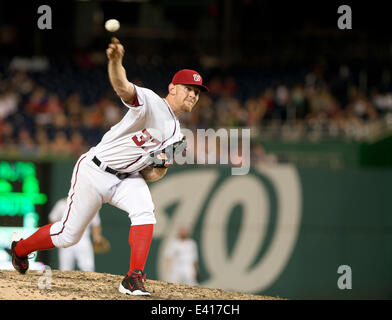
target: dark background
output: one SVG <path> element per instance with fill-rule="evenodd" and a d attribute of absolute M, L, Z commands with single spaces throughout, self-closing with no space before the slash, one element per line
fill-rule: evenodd
<path fill-rule="evenodd" d="M 42 54 L 60 56 L 65 56 L 81 50 L 102 49 L 106 44 L 110 34 L 104 30 L 103 24 L 107 19 L 116 18 L 121 22 L 121 30 L 115 34 L 132 46 L 129 51 L 133 53 L 157 54 L 167 57 L 180 53 L 190 59 L 198 59 L 204 55 L 212 55 L 222 58 L 221 64 L 229 66 L 241 63 L 277 63 L 311 61 L 319 55 L 324 55 L 337 60 L 342 59 L 347 54 L 358 57 L 358 61 L 368 58 L 380 59 L 390 55 L 391 36 L 389 22 L 389 9 L 384 2 L 359 3 L 358 1 L 254 1 L 250 0 L 234 1 L 217 1 L 213 0 L 191 1 L 165 0 L 137 1 L 127 2 L 119 1 L 22 1 L 6 1 L 0 3 L 0 46 L 2 55 L 13 54 L 27 55 Z M 353 18 L 353 30 L 338 30 L 337 25 L 338 14 L 336 9 L 343 4 L 351 6 Z M 44 3 L 52 8 L 53 30 L 39 30 L 37 26 L 38 15 L 37 8 Z"/>

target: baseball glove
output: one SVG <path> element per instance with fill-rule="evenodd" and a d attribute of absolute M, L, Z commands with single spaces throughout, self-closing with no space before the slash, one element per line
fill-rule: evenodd
<path fill-rule="evenodd" d="M 105 238 L 103 236 L 99 242 L 95 241 L 93 244 L 93 247 L 94 253 L 100 254 L 105 253 L 109 251 L 111 246 L 110 247 L 110 242 Z"/>
<path fill-rule="evenodd" d="M 167 168 L 169 165 L 171 160 L 173 159 L 174 155 L 182 153 L 186 149 L 187 145 L 186 138 L 184 137 L 179 141 L 174 143 L 168 146 L 164 149 L 162 150 L 156 151 L 150 154 L 150 156 L 152 159 L 152 163 L 150 166 L 154 168 Z"/>

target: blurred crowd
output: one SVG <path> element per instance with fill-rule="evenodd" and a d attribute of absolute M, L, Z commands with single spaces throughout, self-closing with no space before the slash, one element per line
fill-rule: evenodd
<path fill-rule="evenodd" d="M 268 81 L 268 77 L 261 73 L 225 75 L 211 72 L 206 78 L 210 93 L 201 95 L 198 105 L 192 113 L 182 115 L 180 119 L 183 127 L 193 130 L 200 128 L 226 128 L 241 127 L 250 128 L 259 134 L 273 130 L 278 131 L 285 127 L 290 126 L 290 135 L 305 135 L 316 131 L 326 133 L 330 136 L 338 137 L 379 119 L 392 110 L 392 92 L 385 89 L 365 89 L 347 66 L 342 66 L 333 74 L 327 74 L 317 65 L 289 81 L 285 78 Z M 120 120 L 126 110 L 111 88 L 103 65 L 95 67 L 84 64 L 62 70 L 58 68 L 56 73 L 47 65 L 41 70 L 27 71 L 22 68 L 7 69 L 7 67 L 0 68 L 0 152 L 37 156 L 77 157 L 93 145 L 99 142 L 105 132 Z M 252 148 L 251 158 L 257 161 L 265 156 L 264 150 L 258 145 Z M 143 86 L 148 80 L 139 78 L 136 83 Z M 79 70 L 77 75 L 73 74 L 74 70 Z M 80 69 L 86 71 L 80 75 Z M 165 91 L 157 91 L 163 95 Z"/>
<path fill-rule="evenodd" d="M 342 66 L 338 72 L 329 79 L 315 69 L 307 73 L 300 79 L 295 79 L 291 81 L 283 81 L 265 85 L 258 90 L 254 90 L 243 99 L 240 93 L 241 87 L 234 77 L 228 77 L 224 79 L 213 77 L 208 84 L 211 89 L 210 94 L 201 96 L 198 108 L 191 114 L 186 115 L 183 120 L 188 128 L 246 127 L 255 129 L 258 134 L 278 133 L 278 138 L 285 128 L 289 128 L 289 135 L 303 137 L 315 133 L 334 138 L 353 137 L 367 125 L 376 121 L 392 110 L 392 92 L 389 88 L 385 89 L 375 89 L 379 87 L 364 89 L 352 75 L 346 66 Z M 243 86 L 254 86 L 255 79 L 249 79 Z"/>
<path fill-rule="evenodd" d="M 11 78 L 0 81 L 0 150 L 12 153 L 20 153 L 24 155 L 40 155 L 72 156 L 76 157 L 87 150 L 91 144 L 95 144 L 102 136 L 105 130 L 119 121 L 122 115 L 122 110 L 118 104 L 103 96 L 91 105 L 84 105 L 80 92 L 73 92 L 64 99 L 60 99 L 58 94 L 34 83 L 26 72 L 16 72 Z"/>

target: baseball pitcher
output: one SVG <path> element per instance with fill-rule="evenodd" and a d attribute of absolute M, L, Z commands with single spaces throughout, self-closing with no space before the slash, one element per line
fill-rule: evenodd
<path fill-rule="evenodd" d="M 67 200 L 67 208 L 62 217 L 61 221 L 43 226 L 26 239 L 21 239 L 20 235 L 12 234 L 10 241 L 13 267 L 23 275 L 28 269 L 28 255 L 34 251 L 68 247 L 77 243 L 92 219 L 103 203 L 108 203 L 126 212 L 130 219 L 129 243 L 131 250 L 129 270 L 118 288 L 121 293 L 135 295 L 151 295 L 144 286 L 146 276 L 143 272 L 147 258 L 153 233 L 153 227 L 156 222 L 153 202 L 146 181 L 155 181 L 162 178 L 166 173 L 169 162 L 176 150 L 183 150 L 186 142 L 180 131 L 180 126 L 177 116 L 184 112 L 191 112 L 199 99 L 200 92 L 208 90 L 203 84 L 202 78 L 198 72 L 187 69 L 180 70 L 174 76 L 169 86 L 166 98 L 161 98 L 150 89 L 139 87 L 128 81 L 123 63 L 124 48 L 117 38 L 113 38 L 106 51 L 108 62 L 108 73 L 111 85 L 121 100 L 127 112 L 120 122 L 115 125 L 105 134 L 100 142 L 79 158 L 74 168 Z"/>

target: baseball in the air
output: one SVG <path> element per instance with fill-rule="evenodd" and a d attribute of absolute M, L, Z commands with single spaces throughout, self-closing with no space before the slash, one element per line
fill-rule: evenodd
<path fill-rule="evenodd" d="M 120 28 L 120 24 L 118 20 L 116 19 L 110 19 L 106 21 L 105 25 L 105 29 L 110 32 L 115 32 Z"/>

